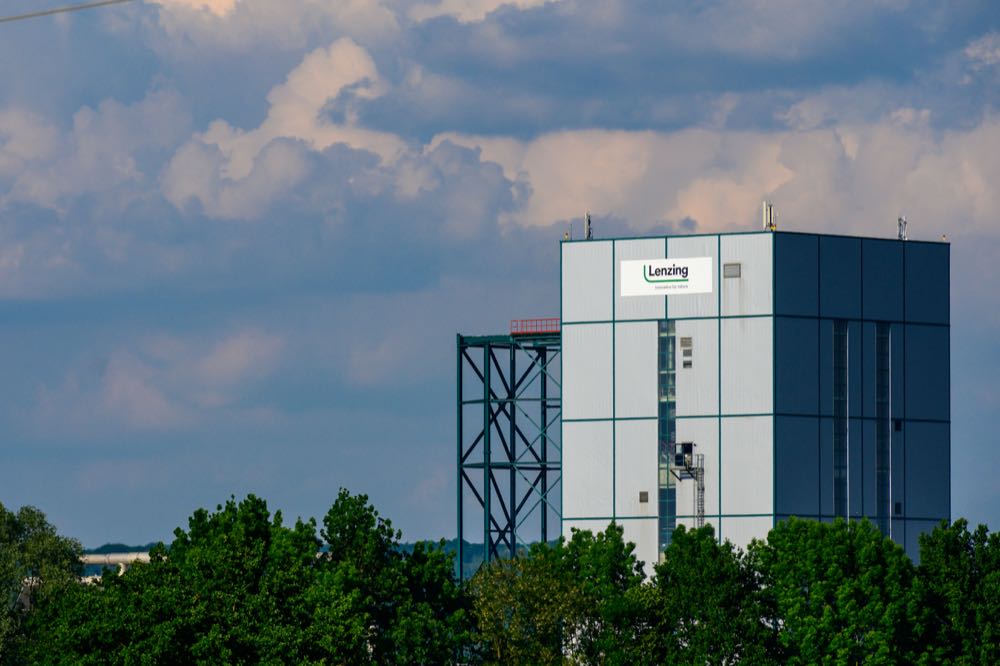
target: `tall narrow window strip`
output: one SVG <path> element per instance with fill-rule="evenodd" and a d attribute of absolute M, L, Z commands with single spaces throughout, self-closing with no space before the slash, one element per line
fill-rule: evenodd
<path fill-rule="evenodd" d="M 876 470 L 877 524 L 884 535 L 890 536 L 891 490 L 891 436 L 890 413 L 891 370 L 890 363 L 891 340 L 889 323 L 876 323 Z"/>
<path fill-rule="evenodd" d="M 674 321 L 665 320 L 659 322 L 658 353 L 658 390 L 659 398 L 658 421 L 658 503 L 659 552 L 661 555 L 669 544 L 676 524 L 676 488 L 673 477 L 669 470 L 670 458 L 676 437 L 676 334 Z"/>
<path fill-rule="evenodd" d="M 847 518 L 849 505 L 848 494 L 848 325 L 846 320 L 834 320 L 833 325 L 833 488 L 833 497 L 834 515 Z"/>

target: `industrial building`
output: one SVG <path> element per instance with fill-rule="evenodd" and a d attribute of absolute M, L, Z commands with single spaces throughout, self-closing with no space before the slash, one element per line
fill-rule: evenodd
<path fill-rule="evenodd" d="M 459 337 L 459 529 L 462 534 L 462 492 L 474 484 L 466 465 L 479 454 L 477 498 L 487 513 L 483 534 L 488 544 L 514 551 L 520 508 L 542 505 L 543 540 L 557 517 L 566 536 L 574 529 L 602 530 L 612 521 L 619 523 L 650 572 L 677 525 L 713 524 L 717 535 L 743 548 L 786 517 L 869 519 L 916 558 L 919 536 L 950 516 L 949 246 L 945 243 L 781 232 L 772 229 L 759 232 L 564 241 L 561 245 L 560 320 L 534 336 L 513 334 L 493 342 L 511 343 L 509 374 L 514 375 L 514 348 L 541 339 L 546 360 L 537 376 L 554 378 L 541 404 L 562 417 L 558 424 L 539 414 L 535 436 L 521 433 L 525 420 L 498 420 L 524 411 L 514 380 L 496 385 L 487 373 L 481 400 L 462 398 L 463 338 Z M 490 431 L 503 431 L 504 464 L 490 466 Z M 475 408 L 479 438 L 463 434 L 462 412 Z M 502 504 L 506 518 L 491 519 L 491 499 Z M 509 474 L 509 486 L 491 478 L 496 471 Z M 490 367 L 489 352 L 477 348 L 483 363 Z M 558 357 L 559 373 L 547 366 Z M 521 438 L 521 453 L 510 448 Z"/>

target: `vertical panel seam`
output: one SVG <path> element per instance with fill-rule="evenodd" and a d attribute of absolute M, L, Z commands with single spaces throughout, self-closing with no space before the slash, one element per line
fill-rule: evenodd
<path fill-rule="evenodd" d="M 616 392 L 617 377 L 616 372 L 616 335 L 617 323 L 615 303 L 617 290 L 616 277 L 616 242 L 613 238 L 611 242 L 612 277 L 611 312 L 612 322 L 611 326 L 612 330 L 611 348 L 612 358 L 612 402 L 611 407 L 612 421 L 612 482 L 611 513 L 613 523 L 616 517 L 617 499 L 617 462 L 616 439 L 616 419 L 617 415 Z"/>
<path fill-rule="evenodd" d="M 722 259 L 721 250 L 721 235 L 716 235 L 717 242 L 715 275 L 717 290 L 717 309 L 716 313 L 717 333 L 717 466 L 717 494 L 718 510 L 721 516 L 723 508 L 722 503 L 722 430 L 721 426 L 722 416 L 722 373 L 721 352 L 722 346 L 721 325 L 722 321 L 721 302 L 722 279 L 721 274 Z M 722 519 L 719 519 L 717 539 L 721 542 L 723 538 Z"/>

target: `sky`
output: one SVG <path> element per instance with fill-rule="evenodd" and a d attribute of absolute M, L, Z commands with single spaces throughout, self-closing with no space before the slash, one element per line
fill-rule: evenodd
<path fill-rule="evenodd" d="M 575 0 L 137 0 L 131 3 L 0 25 L 0 504 L 38 506 L 63 533 L 90 545 L 168 540 L 194 510 L 253 492 L 290 518 L 324 515 L 341 487 L 365 494 L 409 540 L 455 536 L 454 334 L 503 333 L 512 318 L 558 316 L 558 240 L 589 209 L 597 236 L 756 230 L 762 198 L 773 200 L 782 229 L 895 237 L 897 215 L 908 216 L 910 238 L 952 242 L 952 515 L 1000 529 L 1000 451 L 995 422 L 1000 396 L 1000 3 L 907 0 L 591 1 Z M 11 15 L 60 4 L 59 0 L 2 0 L 0 14 Z"/>

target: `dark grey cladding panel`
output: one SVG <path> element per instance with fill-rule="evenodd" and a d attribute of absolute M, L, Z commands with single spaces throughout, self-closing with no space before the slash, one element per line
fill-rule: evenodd
<path fill-rule="evenodd" d="M 804 517 L 817 516 L 820 512 L 820 449 L 818 419 L 811 417 L 775 417 L 776 458 L 775 463 L 776 475 L 776 513 Z"/>
<path fill-rule="evenodd" d="M 905 260 L 905 313 L 906 321 L 945 324 L 949 323 L 950 248 L 947 244 L 925 243 L 907 243 L 904 250 Z"/>
<path fill-rule="evenodd" d="M 948 420 L 950 415 L 950 331 L 947 327 L 933 326 L 907 325 L 905 336 L 905 403 L 906 419 L 919 419 Z"/>
<path fill-rule="evenodd" d="M 907 479 L 904 514 L 908 518 L 922 518 L 938 520 L 950 517 L 950 429 L 948 424 L 906 422 L 905 471 Z"/>
<path fill-rule="evenodd" d="M 775 266 L 774 284 L 775 294 L 775 314 L 816 316 L 818 312 L 818 250 L 819 237 L 811 235 L 787 234 L 777 233 L 774 238 Z"/>
<path fill-rule="evenodd" d="M 895 240 L 864 239 L 862 247 L 863 296 L 863 317 L 867 319 L 903 321 L 903 242 Z"/>
<path fill-rule="evenodd" d="M 817 415 L 819 409 L 818 344 L 819 320 L 779 317 L 775 319 L 776 353 L 775 373 L 776 381 L 776 412 L 780 413 Z"/>
<path fill-rule="evenodd" d="M 861 239 L 841 237 L 820 237 L 819 246 L 820 316 L 847 319 L 861 319 L 861 304 Z"/>

